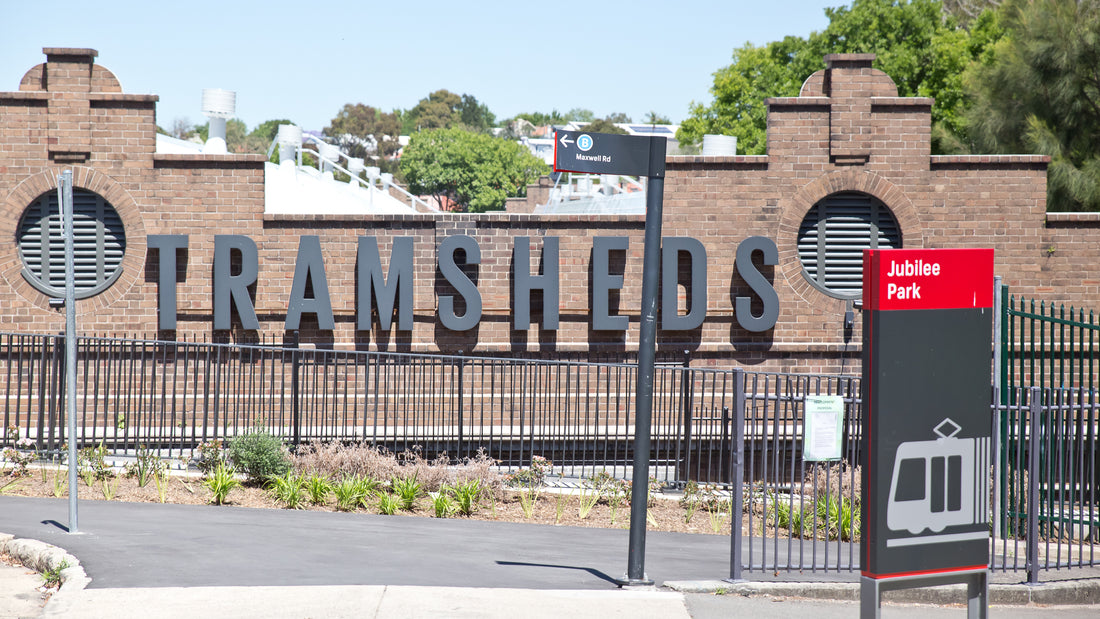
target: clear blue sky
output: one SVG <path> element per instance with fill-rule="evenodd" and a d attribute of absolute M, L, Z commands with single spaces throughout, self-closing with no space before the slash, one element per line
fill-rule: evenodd
<path fill-rule="evenodd" d="M 166 128 L 179 116 L 202 124 L 200 105 L 202 88 L 237 90 L 237 116 L 251 128 L 267 119 L 288 118 L 308 129 L 322 129 L 345 103 L 361 102 L 385 110 L 408 109 L 432 91 L 442 88 L 475 96 L 501 119 L 523 112 L 589 108 L 599 117 L 621 111 L 640 121 L 651 109 L 678 122 L 687 116 L 691 101 L 709 102 L 714 71 L 729 64 L 732 50 L 748 41 L 759 45 L 789 35 L 805 36 L 828 25 L 823 7 L 849 5 L 845 0 L 526 1 L 518 0 L 347 2 L 198 0 L 186 2 L 115 0 L 0 0 L 0 91 L 15 91 L 25 71 L 44 61 L 43 47 L 88 47 L 99 51 L 97 62 L 116 73 L 126 93 L 159 95 L 157 123 Z"/>

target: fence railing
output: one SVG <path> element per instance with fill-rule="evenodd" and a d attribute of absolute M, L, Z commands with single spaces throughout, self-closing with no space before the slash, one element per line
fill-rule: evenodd
<path fill-rule="evenodd" d="M 599 363 L 303 349 L 281 346 L 85 338 L 78 345 L 77 439 L 82 446 L 104 443 L 116 455 L 145 446 L 166 457 L 188 456 L 202 442 L 235 436 L 261 424 L 291 444 L 309 441 L 367 441 L 397 452 L 419 447 L 426 456 L 442 452 L 462 458 L 483 450 L 507 468 L 526 466 L 536 454 L 552 460 L 558 473 L 579 478 L 601 470 L 628 479 L 633 459 L 635 364 Z M 664 485 L 711 484 L 728 494 L 732 519 L 731 571 L 849 571 L 858 569 L 860 482 L 860 380 L 854 377 L 784 374 L 696 368 L 683 364 L 659 364 L 655 372 L 650 461 L 652 474 Z M 1002 496 L 990 565 L 998 569 L 1025 570 L 1036 580 L 1039 570 L 1098 564 L 1094 551 L 1100 525 L 1096 486 L 1100 457 L 1100 396 L 1092 389 L 1017 390 L 993 409 L 999 442 L 994 489 Z M 40 453 L 59 454 L 66 437 L 63 400 L 64 346 L 59 336 L 0 334 L 0 378 L 3 424 L 34 440 Z M 843 459 L 832 463 L 806 462 L 802 456 L 803 410 L 808 395 L 839 395 L 844 401 Z M 4 431 L 0 447 L 12 446 L 14 434 Z"/>
<path fill-rule="evenodd" d="M 995 474 L 995 485 L 1003 498 L 1004 509 L 995 510 L 996 525 L 991 565 L 995 569 L 1027 570 L 1029 582 L 1038 582 L 1040 570 L 1100 565 L 1100 555 L 1095 544 L 1100 541 L 1100 514 L 1097 470 L 1100 465 L 1100 404 L 1095 390 L 1078 388 L 1066 389 L 1032 388 L 1018 388 L 1009 400 L 1015 403 L 997 407 L 1002 443 Z"/>

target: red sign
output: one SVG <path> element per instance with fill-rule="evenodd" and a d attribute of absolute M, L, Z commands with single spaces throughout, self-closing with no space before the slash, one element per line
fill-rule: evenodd
<path fill-rule="evenodd" d="M 911 310 L 975 308 L 990 308 L 993 303 L 993 284 L 994 256 L 993 249 L 889 249 L 885 250 L 863 250 L 863 308 L 869 310 Z"/>

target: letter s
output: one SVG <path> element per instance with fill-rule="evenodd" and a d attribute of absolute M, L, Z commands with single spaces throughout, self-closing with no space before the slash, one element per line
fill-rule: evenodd
<path fill-rule="evenodd" d="M 736 253 L 736 268 L 738 273 L 763 303 L 763 310 L 760 316 L 753 316 L 751 312 L 751 298 L 746 296 L 737 297 L 735 301 L 735 313 L 738 324 L 750 332 L 761 332 L 773 328 L 777 322 L 779 314 L 779 301 L 777 293 L 772 285 L 760 272 L 752 262 L 753 253 L 759 251 L 763 253 L 763 265 L 772 266 L 778 264 L 778 250 L 774 242 L 766 237 L 754 236 L 745 239 L 739 244 Z"/>

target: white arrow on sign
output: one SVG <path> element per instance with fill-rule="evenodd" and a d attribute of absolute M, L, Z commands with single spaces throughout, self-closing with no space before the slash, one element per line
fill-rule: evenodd
<path fill-rule="evenodd" d="M 568 134 L 564 134 L 564 136 L 563 134 L 560 140 L 559 140 L 563 147 L 568 148 L 568 145 L 574 142 L 574 140 L 568 139 Z"/>

